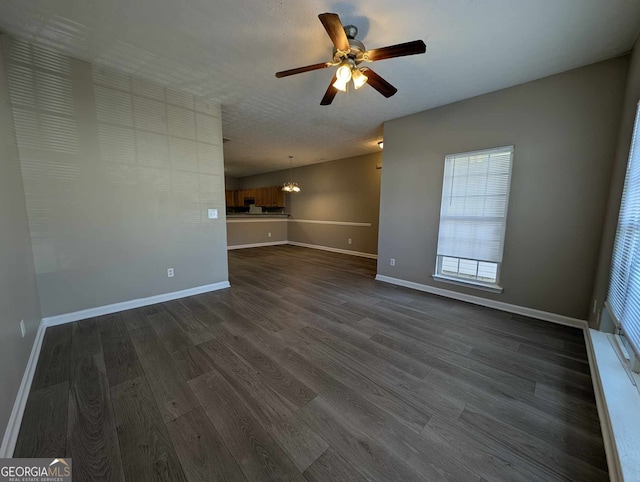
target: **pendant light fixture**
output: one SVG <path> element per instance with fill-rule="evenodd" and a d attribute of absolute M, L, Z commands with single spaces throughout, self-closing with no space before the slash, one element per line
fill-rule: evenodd
<path fill-rule="evenodd" d="M 282 191 L 293 193 L 294 192 L 300 192 L 301 190 L 297 182 L 292 181 L 292 163 L 293 156 L 289 156 L 290 164 L 290 174 L 289 179 L 291 179 L 283 184 Z"/>

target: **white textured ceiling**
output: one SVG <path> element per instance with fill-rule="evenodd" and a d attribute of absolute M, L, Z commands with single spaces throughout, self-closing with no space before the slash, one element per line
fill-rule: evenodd
<path fill-rule="evenodd" d="M 636 0 L 390 0 L 339 2 L 297 0 L 1 0 L 0 5 L 0 29 L 9 34 L 84 59 L 219 101 L 223 107 L 223 134 L 231 140 L 225 144 L 226 174 L 240 176 L 288 168 L 288 155 L 294 155 L 294 166 L 364 154 L 377 150 L 384 121 L 600 61 L 630 51 L 640 28 L 640 2 Z M 427 54 L 381 61 L 368 65 L 400 90 L 388 100 L 367 86 L 347 94 L 339 93 L 331 106 L 318 105 L 333 74 L 327 69 L 276 80 L 275 71 L 331 60 L 332 45 L 316 15 L 325 12 L 338 12 L 344 24 L 354 24 L 367 48 L 375 48 L 422 38 L 427 46 Z"/>

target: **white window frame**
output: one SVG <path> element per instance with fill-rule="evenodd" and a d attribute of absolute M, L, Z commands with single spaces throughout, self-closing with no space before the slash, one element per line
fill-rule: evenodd
<path fill-rule="evenodd" d="M 460 284 L 473 286 L 475 288 L 493 292 L 502 292 L 503 290 L 500 284 L 500 271 L 501 263 L 491 263 L 497 265 L 496 272 L 496 282 L 491 282 L 458 276 L 443 274 L 442 267 L 443 258 L 455 258 L 451 256 L 446 256 L 436 255 L 436 271 L 432 277 L 440 281 L 456 284 Z M 480 260 L 469 260 L 471 261 L 484 262 Z M 467 260 L 467 258 L 456 258 L 462 260 Z"/>
<path fill-rule="evenodd" d="M 444 282 L 473 287 L 474 288 L 497 293 L 501 293 L 503 290 L 501 284 L 502 253 L 504 249 L 505 230 L 508 211 L 508 206 L 513 165 L 514 146 L 503 146 L 500 147 L 468 152 L 452 154 L 445 157 L 445 172 L 446 170 L 446 164 L 449 159 L 485 154 L 489 154 L 507 150 L 511 151 L 511 156 L 509 168 L 507 185 L 505 194 L 506 198 L 501 245 L 500 261 L 488 261 L 485 259 L 474 259 L 462 256 L 454 256 L 437 254 L 436 258 L 435 273 L 432 275 L 433 279 Z M 496 265 L 496 278 L 493 282 L 476 279 L 462 275 L 458 276 L 443 272 L 443 258 L 454 258 L 460 261 L 467 260 L 477 262 L 479 267 L 479 263 L 484 262 Z M 445 202 L 445 194 L 444 190 L 446 181 L 443 175 L 443 193 L 441 198 L 441 202 Z"/>
<path fill-rule="evenodd" d="M 640 310 L 638 303 L 638 286 L 633 280 L 633 274 L 640 261 L 640 243 L 637 239 L 640 235 L 640 227 L 638 226 L 640 186 L 638 182 L 638 169 L 640 169 L 640 103 L 638 103 L 624 186 L 612 258 L 609 287 L 603 315 L 608 315 L 616 326 L 614 335 L 621 360 L 636 386 L 640 380 L 640 345 L 638 341 L 638 333 L 640 329 L 640 322 L 637 318 L 637 314 Z"/>

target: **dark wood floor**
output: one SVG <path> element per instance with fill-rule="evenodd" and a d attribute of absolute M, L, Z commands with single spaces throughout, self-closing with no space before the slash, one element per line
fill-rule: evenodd
<path fill-rule="evenodd" d="M 14 457 L 73 457 L 74 480 L 296 480 L 325 481 L 329 480 L 576 481 L 608 480 L 607 468 L 582 333 L 578 330 L 424 294 L 374 281 L 376 261 L 289 246 L 230 251 L 230 289 L 47 329 Z"/>

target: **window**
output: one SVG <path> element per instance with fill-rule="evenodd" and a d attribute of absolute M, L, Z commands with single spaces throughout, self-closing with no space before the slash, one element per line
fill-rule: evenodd
<path fill-rule="evenodd" d="M 446 156 L 443 183 L 435 278 L 455 281 L 484 287 L 501 292 L 499 281 L 500 267 L 502 260 L 513 153 L 513 146 L 498 148 Z"/>
<path fill-rule="evenodd" d="M 607 300 L 613 314 L 636 355 L 640 355 L 640 131 L 640 113 L 637 113 L 627 168 L 614 247 L 610 278 L 609 291 Z"/>

